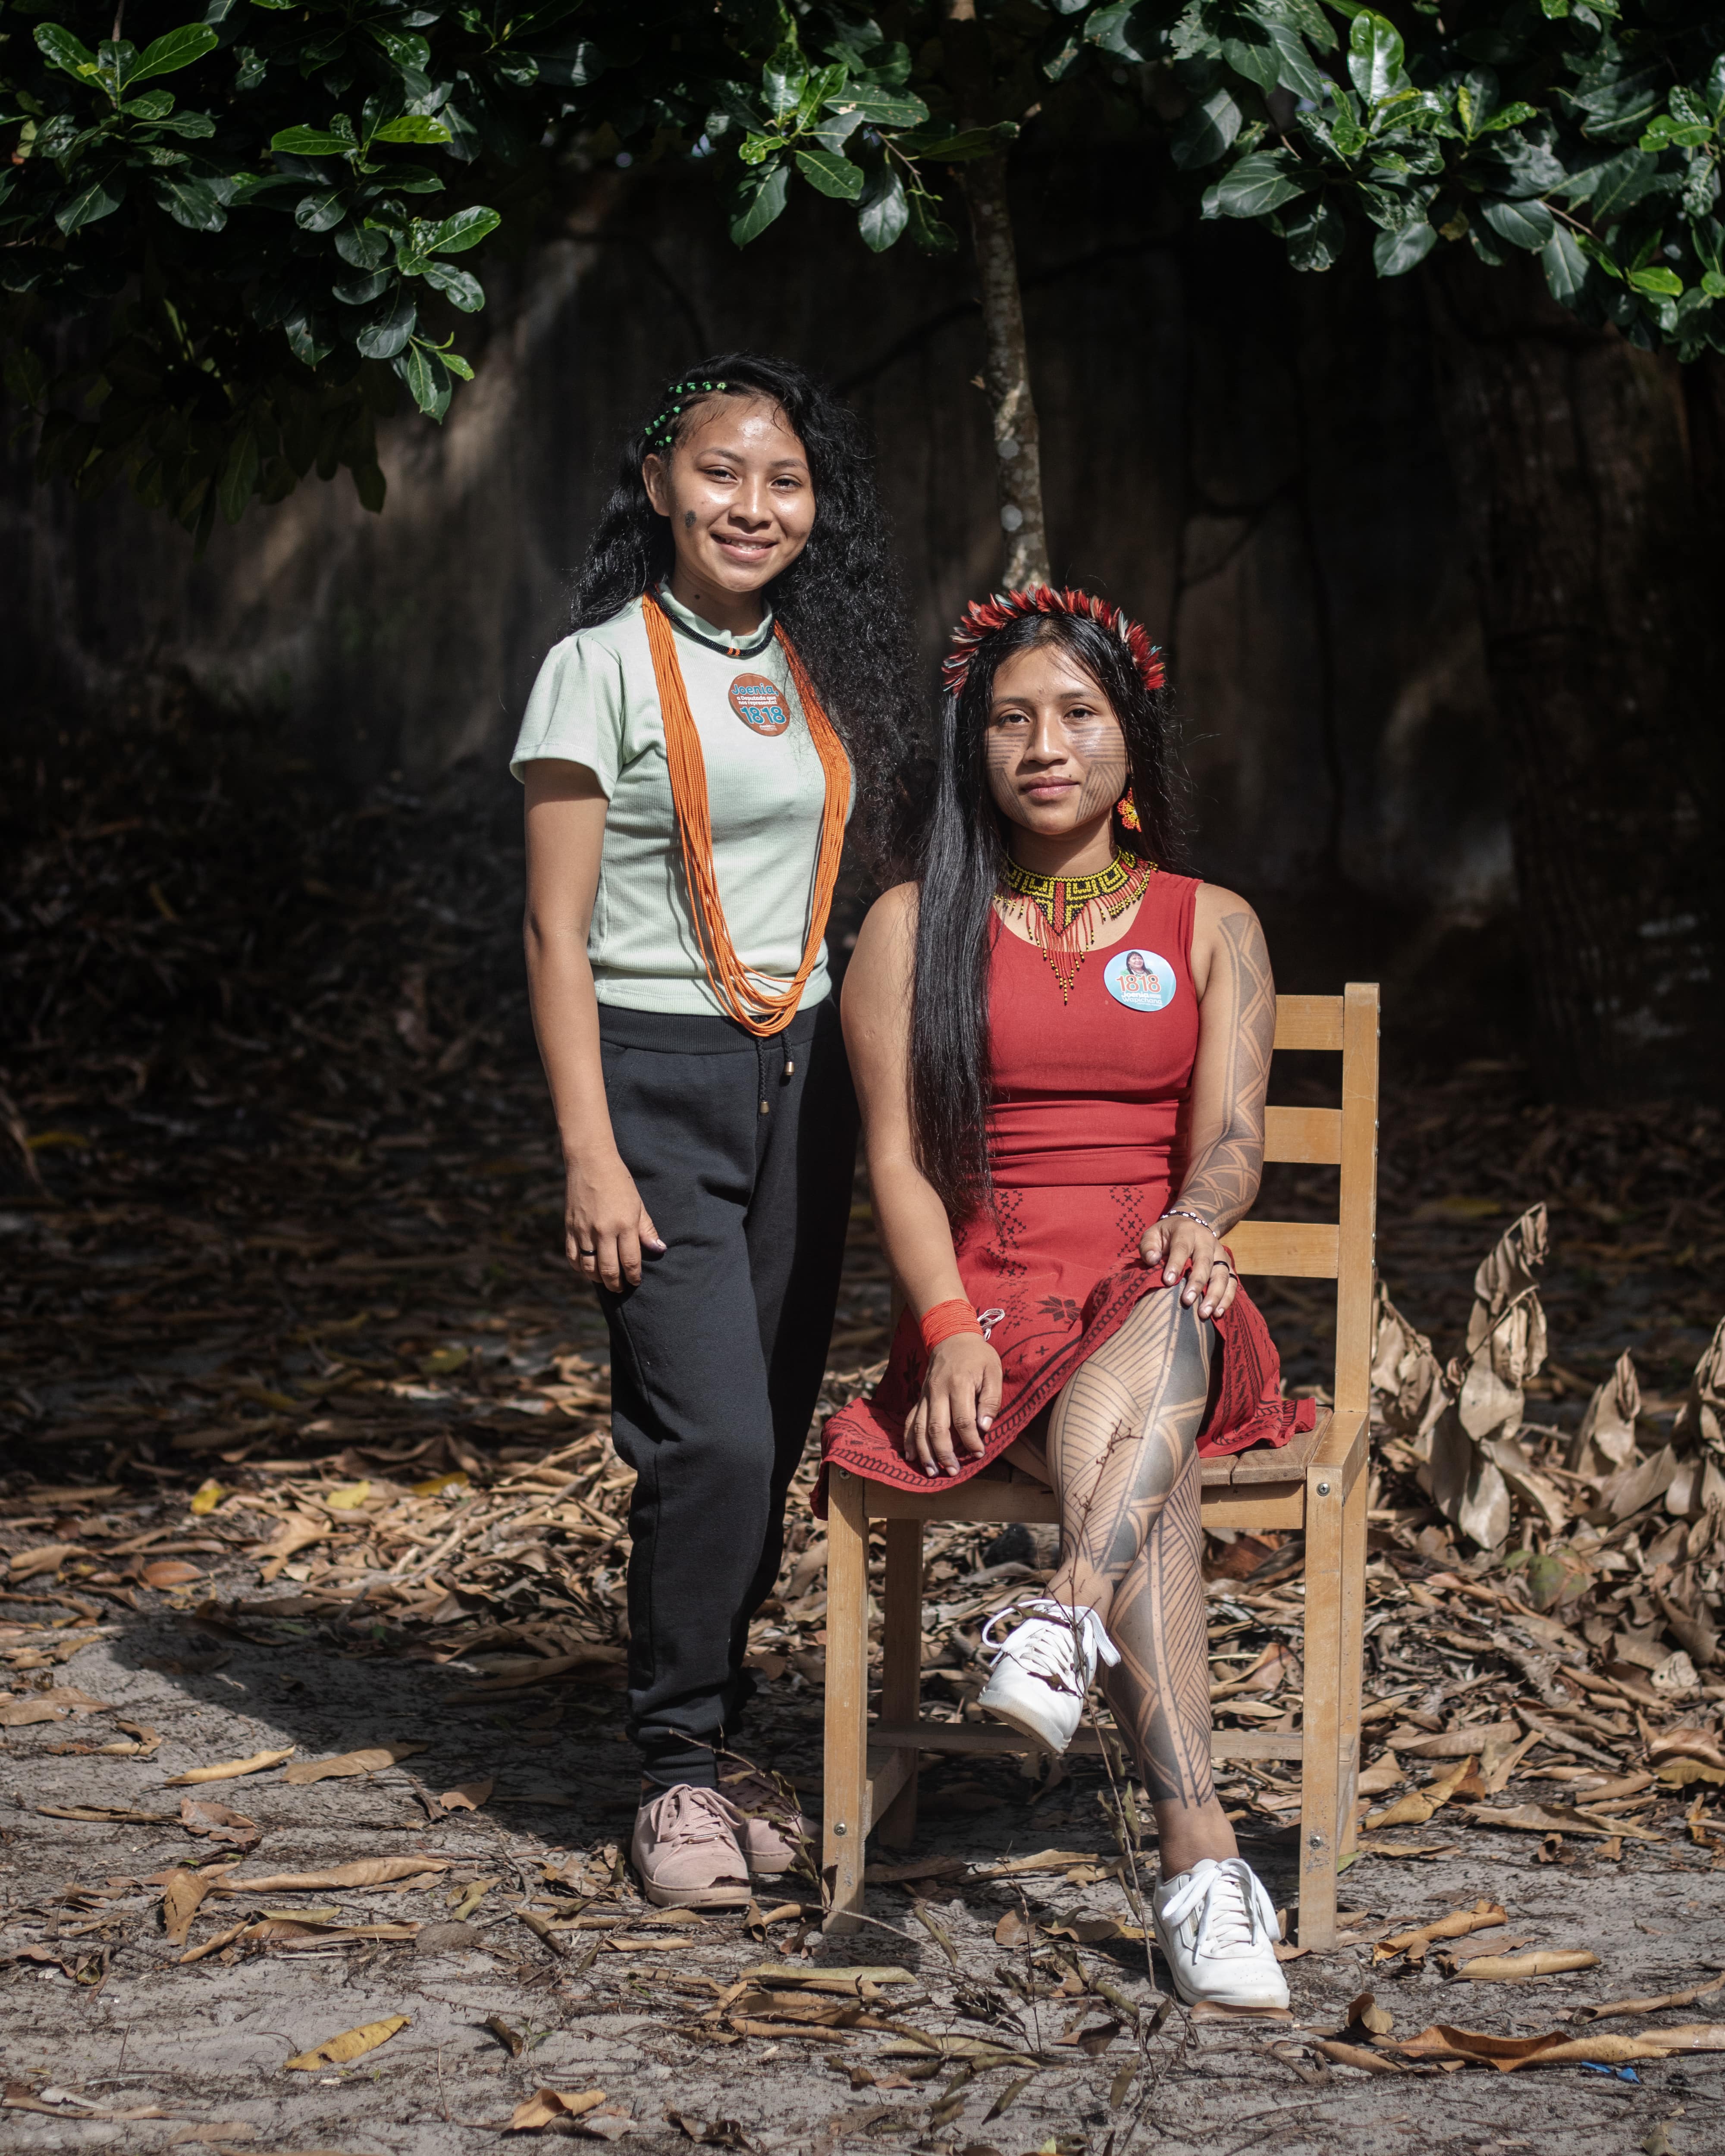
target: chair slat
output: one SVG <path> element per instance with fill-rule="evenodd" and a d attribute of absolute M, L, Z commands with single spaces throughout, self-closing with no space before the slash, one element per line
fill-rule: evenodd
<path fill-rule="evenodd" d="M 1338 1226 L 1329 1223 L 1301 1223 L 1246 1219 L 1227 1232 L 1226 1242 L 1241 1273 L 1296 1277 L 1334 1278 L 1338 1269 L 1340 1240 Z"/>
<path fill-rule="evenodd" d="M 1335 1165 L 1342 1161 L 1343 1111 L 1320 1107 L 1283 1107 L 1271 1105 L 1266 1108 L 1266 1161 Z"/>
<path fill-rule="evenodd" d="M 1340 1051 L 1343 1045 L 1343 998 L 1336 996 L 1283 995 L 1277 998 L 1277 1019 L 1273 1046 L 1279 1050 L 1317 1050 Z"/>

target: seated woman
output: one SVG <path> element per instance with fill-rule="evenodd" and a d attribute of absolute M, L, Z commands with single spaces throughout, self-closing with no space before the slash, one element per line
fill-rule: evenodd
<path fill-rule="evenodd" d="M 1061 1507 L 1061 1561 L 1043 1594 L 1015 1609 L 980 1703 L 1057 1753 L 1070 1743 L 1099 1660 L 1116 1721 L 1134 1742 L 1157 1819 L 1163 1878 L 1152 1899 L 1155 1928 L 1182 1998 L 1243 2006 L 1286 2005 L 1270 1898 L 1243 1860 L 1211 1783 L 1199 1454 L 1286 1440 L 1312 1413 L 1281 1401 L 1276 1353 L 1221 1240 L 1256 1196 L 1276 999 L 1263 935 L 1251 908 L 1230 891 L 1168 872 L 1178 813 L 1162 665 L 1142 630 L 1099 600 L 1039 587 L 969 608 L 947 664 L 937 775 L 917 881 L 888 891 L 866 918 L 844 987 L 844 1026 L 862 1108 L 878 1229 L 909 1304 L 880 1386 L 829 1422 L 826 1461 L 903 1486 L 968 1477 L 1000 1457 L 1050 1483 Z"/>

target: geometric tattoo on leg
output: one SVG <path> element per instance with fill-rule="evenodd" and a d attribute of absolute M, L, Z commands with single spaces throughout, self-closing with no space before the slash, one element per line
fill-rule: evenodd
<path fill-rule="evenodd" d="M 1211 1717 L 1200 1518 L 1201 1465 L 1192 1455 L 1153 1526 L 1138 1563 L 1116 1589 L 1108 1631 L 1122 1659 L 1104 1676 L 1104 1690 L 1118 1725 L 1132 1740 L 1151 1801 L 1201 1808 L 1214 1797 L 1210 1762 Z"/>
<path fill-rule="evenodd" d="M 1106 1625 L 1117 1590 L 1136 1568 L 1147 1540 L 1189 1461 L 1207 1406 L 1214 1329 L 1183 1301 L 1177 1288 L 1144 1295 L 1121 1328 L 1082 1365 L 1056 1400 L 1050 1419 L 1047 1451 L 1050 1481 L 1060 1503 L 1062 1564 L 1050 1592 L 1062 1602 L 1094 1607 Z"/>

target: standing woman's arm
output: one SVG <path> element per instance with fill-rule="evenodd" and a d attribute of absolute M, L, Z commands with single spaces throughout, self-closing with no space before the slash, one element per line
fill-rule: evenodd
<path fill-rule="evenodd" d="M 524 938 L 533 1021 L 552 1100 L 566 1169 L 565 1252 L 578 1272 L 614 1292 L 640 1281 L 642 1247 L 658 1252 L 665 1248 L 618 1152 L 608 1114 L 601 1058 L 598 1010 L 587 947 L 602 857 L 608 800 L 596 775 L 582 763 L 541 757 L 526 766 L 526 897 Z"/>

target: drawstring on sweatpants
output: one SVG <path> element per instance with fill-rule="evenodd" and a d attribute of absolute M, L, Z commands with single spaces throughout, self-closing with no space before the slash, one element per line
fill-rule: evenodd
<path fill-rule="evenodd" d="M 768 1038 L 757 1037 L 757 1067 L 759 1093 L 759 1114 L 764 1116 L 771 1112 L 767 1073 L 767 1056 Z M 780 1084 L 788 1083 L 794 1075 L 796 1067 L 787 1033 L 770 1037 L 779 1041 L 783 1064 L 780 1077 Z"/>

